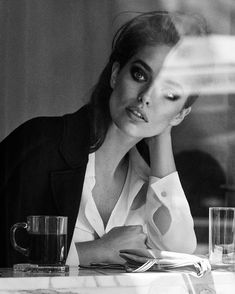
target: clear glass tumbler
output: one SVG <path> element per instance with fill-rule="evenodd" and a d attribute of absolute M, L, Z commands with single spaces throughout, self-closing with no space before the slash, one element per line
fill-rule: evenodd
<path fill-rule="evenodd" d="M 228 267 L 234 270 L 235 262 L 235 208 L 231 207 L 210 207 L 209 210 L 209 259 L 212 266 L 217 267 Z"/>

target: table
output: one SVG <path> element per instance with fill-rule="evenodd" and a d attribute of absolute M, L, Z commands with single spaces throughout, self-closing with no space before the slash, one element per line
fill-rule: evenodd
<path fill-rule="evenodd" d="M 217 270 L 210 273 L 202 278 L 197 278 L 185 273 L 173 273 L 159 272 L 155 273 L 151 272 L 143 273 L 126 273 L 115 270 L 86 270 L 74 268 L 70 268 L 69 273 L 56 275 L 48 274 L 37 274 L 15 273 L 10 269 L 0 269 L 1 274 L 0 283 L 0 294 L 24 294 L 28 293 L 39 294 L 43 293 L 50 294 L 63 293 L 70 294 L 74 293 L 85 294 L 134 294 L 205 294 L 235 294 L 235 272 L 221 271 Z"/>

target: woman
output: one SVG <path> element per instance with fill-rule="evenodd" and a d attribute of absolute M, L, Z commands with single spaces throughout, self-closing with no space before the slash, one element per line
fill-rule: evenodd
<path fill-rule="evenodd" d="M 179 124 L 190 111 L 190 107 L 196 97 L 184 90 L 184 85 L 161 77 L 161 68 L 168 53 L 179 41 L 182 36 L 192 32 L 197 35 L 203 34 L 204 30 L 201 25 L 190 26 L 186 23 L 186 32 L 184 25 L 186 18 L 162 12 L 152 12 L 139 15 L 121 27 L 114 38 L 111 56 L 92 94 L 90 102 L 75 113 L 57 117 L 43 117 L 30 120 L 19 127 L 0 144 L 1 164 L 0 186 L 2 206 L 1 217 L 1 236 L 5 236 L 1 252 L 8 253 L 1 257 L 1 266 L 10 266 L 14 263 L 26 260 L 11 248 L 9 234 L 10 228 L 15 222 L 25 221 L 28 215 L 42 214 L 51 215 L 65 215 L 69 216 L 68 231 L 68 245 L 69 251 L 67 264 L 73 265 L 97 262 L 124 263 L 124 260 L 118 256 L 121 249 L 155 247 L 160 249 L 190 253 L 195 250 L 196 241 L 191 213 L 177 174 L 173 156 L 171 141 L 171 128 Z M 22 240 L 18 244 L 23 244 L 25 237 L 22 232 Z"/>

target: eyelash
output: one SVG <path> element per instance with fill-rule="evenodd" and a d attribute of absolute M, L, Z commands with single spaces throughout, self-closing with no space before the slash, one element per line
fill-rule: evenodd
<path fill-rule="evenodd" d="M 170 92 L 171 93 L 164 94 L 165 97 L 169 100 L 174 101 L 178 101 L 176 100 L 180 99 L 180 95 L 176 94 L 174 94 Z"/>
<path fill-rule="evenodd" d="M 180 97 L 181 96 L 177 95 L 171 93 L 167 93 L 169 94 L 165 95 L 167 99 L 172 100 L 170 101 L 175 101 L 179 99 Z"/>
<path fill-rule="evenodd" d="M 141 68 L 137 66 L 133 66 L 130 71 L 131 73 L 132 78 L 136 81 L 139 82 L 146 82 L 148 78 L 146 74 Z"/>

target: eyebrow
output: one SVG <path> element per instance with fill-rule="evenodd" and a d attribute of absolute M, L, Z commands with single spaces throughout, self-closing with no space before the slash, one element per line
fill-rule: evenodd
<path fill-rule="evenodd" d="M 134 64 L 139 63 L 140 64 L 148 71 L 151 73 L 153 72 L 152 68 L 142 60 L 140 59 L 136 59 L 138 60 L 135 60 L 131 63 Z"/>
<path fill-rule="evenodd" d="M 183 90 L 182 85 L 172 80 L 167 79 L 167 80 L 164 81 L 164 85 L 165 84 L 175 87 L 180 88 L 178 89 Z"/>

